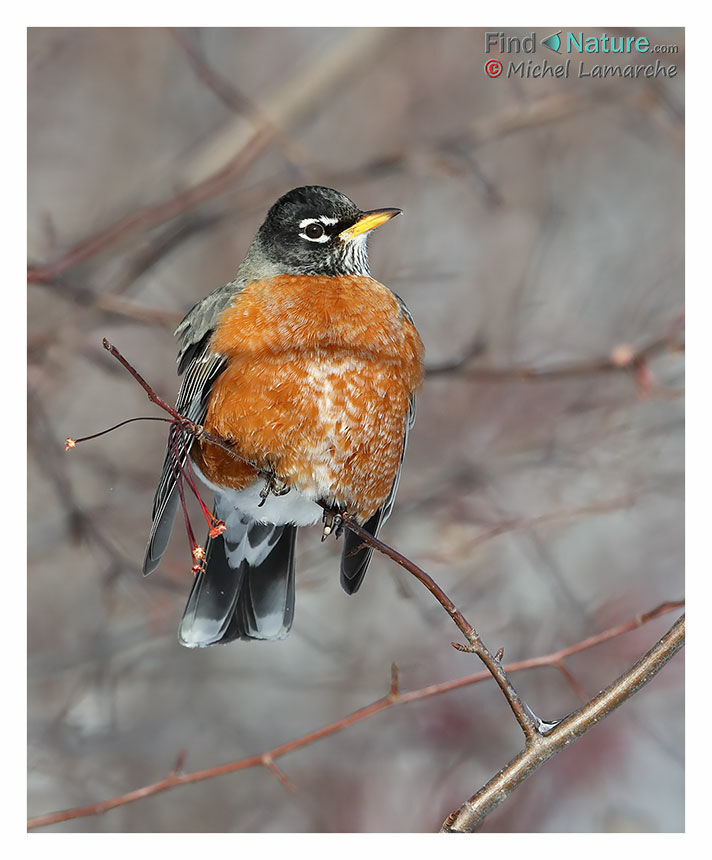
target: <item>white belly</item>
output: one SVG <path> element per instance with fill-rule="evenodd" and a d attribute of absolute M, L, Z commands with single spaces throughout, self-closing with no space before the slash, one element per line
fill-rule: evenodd
<path fill-rule="evenodd" d="M 192 468 L 201 481 L 214 492 L 219 511 L 219 516 L 227 521 L 227 511 L 231 508 L 237 510 L 258 522 L 280 525 L 294 524 L 300 527 L 317 523 L 323 515 L 323 509 L 316 504 L 313 497 L 293 489 L 281 496 L 270 494 L 263 500 L 260 495 L 265 486 L 265 479 L 259 479 L 249 487 L 241 490 L 236 490 L 218 486 L 206 479 L 198 467 L 191 459 Z"/>

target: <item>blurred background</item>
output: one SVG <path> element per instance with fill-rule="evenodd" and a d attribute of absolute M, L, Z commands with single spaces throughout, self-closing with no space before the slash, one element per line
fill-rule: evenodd
<path fill-rule="evenodd" d="M 131 416 L 162 414 L 100 345 L 108 336 L 167 400 L 176 394 L 174 327 L 192 303 L 231 278 L 267 209 L 281 193 L 303 183 L 330 184 L 366 208 L 397 205 L 406 213 L 371 239 L 372 270 L 407 302 L 425 343 L 428 368 L 395 509 L 381 537 L 432 573 L 489 644 L 513 661 L 563 648 L 683 594 L 683 225 L 684 31 L 624 31 L 676 46 L 677 77 L 629 80 L 487 78 L 483 31 L 470 29 L 29 29 L 29 815 L 97 802 L 166 776 L 183 750 L 190 771 L 257 754 L 346 715 L 387 693 L 393 661 L 405 691 L 479 671 L 476 659 L 449 646 L 459 635 L 439 605 L 405 572 L 376 556 L 359 595 L 349 599 L 338 586 L 338 544 L 320 541 L 319 527 L 300 531 L 295 624 L 288 640 L 190 651 L 179 646 L 175 632 L 191 582 L 188 544 L 179 522 L 161 569 L 146 580 L 139 574 L 166 434 L 161 424 L 135 423 L 64 454 L 64 437 L 90 434 Z M 264 768 L 238 772 L 53 828 L 59 831 L 431 831 L 519 750 L 522 736 L 496 686 L 489 682 L 391 709 L 278 760 L 295 792 Z M 683 830 L 683 668 L 678 656 L 643 692 L 529 779 L 483 826 L 490 832 Z M 536 712 L 547 719 L 564 715 L 627 669 L 673 623 L 670 615 L 566 661 L 575 685 L 553 666 L 518 673 L 514 681 Z"/>

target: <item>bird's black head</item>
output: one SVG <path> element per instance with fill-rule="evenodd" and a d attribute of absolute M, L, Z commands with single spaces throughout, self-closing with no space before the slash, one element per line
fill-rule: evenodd
<path fill-rule="evenodd" d="M 399 213 L 400 209 L 382 209 L 363 212 L 345 195 L 328 187 L 316 186 L 304 186 L 292 190 L 279 199 L 271 208 L 255 239 L 255 243 L 261 255 L 284 273 L 336 275 L 348 274 L 369 275 L 366 239 L 370 231 Z"/>

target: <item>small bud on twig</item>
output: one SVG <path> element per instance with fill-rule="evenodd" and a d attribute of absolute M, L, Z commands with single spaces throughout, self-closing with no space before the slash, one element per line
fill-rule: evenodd
<path fill-rule="evenodd" d="M 226 530 L 226 525 L 224 521 L 218 520 L 209 530 L 209 534 L 210 538 L 216 538 Z"/>
<path fill-rule="evenodd" d="M 612 349 L 610 356 L 611 363 L 617 367 L 625 367 L 631 364 L 635 356 L 635 353 L 632 347 L 628 344 L 619 344 Z"/>
<path fill-rule="evenodd" d="M 461 652 L 470 653 L 474 653 L 474 649 L 471 645 L 467 645 L 459 643 L 453 642 L 450 643 L 452 647 Z"/>
<path fill-rule="evenodd" d="M 399 696 L 399 671 L 396 663 L 394 661 L 391 666 L 391 681 L 389 695 L 389 699 L 394 700 Z"/>
<path fill-rule="evenodd" d="M 183 768 L 187 755 L 187 750 L 183 749 L 178 754 L 173 768 L 171 774 L 172 775 L 176 776 L 180 774 Z"/>

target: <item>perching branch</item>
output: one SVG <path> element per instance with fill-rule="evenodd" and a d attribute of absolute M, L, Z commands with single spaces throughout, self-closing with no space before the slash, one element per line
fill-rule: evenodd
<path fill-rule="evenodd" d="M 107 338 L 103 338 L 103 347 L 128 371 L 147 393 L 149 399 L 169 414 L 180 427 L 198 439 L 216 445 L 229 453 L 232 457 L 254 467 L 261 476 L 264 472 L 253 463 L 237 453 L 230 442 L 210 433 L 197 423 L 181 415 L 161 398 L 156 393 L 129 361 L 121 354 L 119 350 L 110 343 Z M 73 447 L 77 440 L 67 438 L 67 448 Z"/>
<path fill-rule="evenodd" d="M 359 525 L 352 516 L 346 513 L 343 518 L 344 525 L 364 542 L 391 558 L 411 573 L 429 590 L 448 613 L 467 640 L 468 646 L 452 643 L 456 648 L 476 654 L 485 665 L 499 685 L 529 744 L 540 732 L 542 723 L 523 701 L 515 689 L 499 661 L 487 648 L 477 632 L 436 582 L 424 571 L 404 556 L 374 537 Z M 181 416 L 154 392 L 151 387 L 117 348 L 104 337 L 103 345 L 139 383 L 147 393 L 150 400 L 169 413 L 180 426 L 202 441 L 215 444 L 237 456 L 232 445 L 227 441 L 208 433 L 203 427 Z M 275 476 L 264 475 L 269 480 L 273 480 Z"/>
<path fill-rule="evenodd" d="M 311 744 L 391 707 L 441 695 L 461 688 L 483 682 L 492 677 L 487 671 L 405 692 L 399 690 L 397 667 L 392 667 L 390 688 L 388 694 L 370 705 L 357 710 L 337 721 L 263 753 L 214 767 L 188 773 L 181 772 L 185 757 L 183 752 L 176 766 L 166 778 L 102 802 L 35 817 L 28 820 L 28 829 L 34 829 L 84 817 L 102 814 L 110 810 L 180 786 L 202 781 L 221 775 L 255 767 L 265 766 L 276 774 L 274 760 Z M 682 602 L 666 602 L 652 610 L 567 648 L 545 655 L 507 664 L 504 669 L 509 673 L 545 666 L 558 666 L 565 657 L 588 649 L 638 628 L 661 616 L 683 606 Z M 280 781 L 291 787 L 291 783 L 280 770 Z"/>
<path fill-rule="evenodd" d="M 685 619 L 683 615 L 661 639 L 628 671 L 582 707 L 558 723 L 551 731 L 539 736 L 470 799 L 448 816 L 443 825 L 442 832 L 471 832 L 479 826 L 488 814 L 503 802 L 535 769 L 582 735 L 626 701 L 652 679 L 683 646 L 685 637 Z"/>
<path fill-rule="evenodd" d="M 468 641 L 467 647 L 457 643 L 451 643 L 459 650 L 468 651 L 477 655 L 499 685 L 525 736 L 527 744 L 531 743 L 540 732 L 541 722 L 521 698 L 512 684 L 499 659 L 491 654 L 477 632 L 438 584 L 424 571 L 413 562 L 366 531 L 351 516 L 345 515 L 344 524 L 366 544 L 378 550 L 408 571 L 428 589 L 448 613 Z"/>

